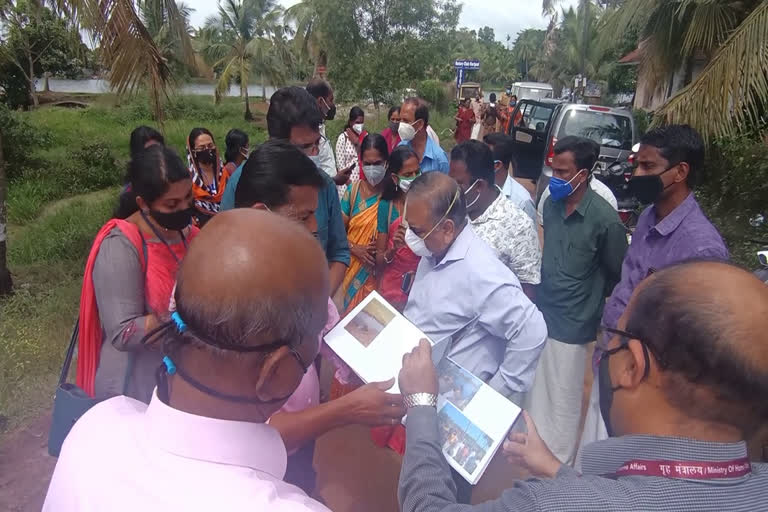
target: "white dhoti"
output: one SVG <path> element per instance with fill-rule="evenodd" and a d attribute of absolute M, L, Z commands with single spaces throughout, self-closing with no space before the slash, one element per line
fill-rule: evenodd
<path fill-rule="evenodd" d="M 601 414 L 599 402 L 599 393 L 598 376 L 596 372 L 591 391 L 582 434 L 578 448 L 578 453 L 581 454 L 584 447 L 594 442 L 607 439 L 608 435 L 606 426 Z M 580 470 L 581 464 L 581 457 L 577 456 L 575 468 Z"/>
<path fill-rule="evenodd" d="M 584 378 L 587 358 L 590 352 L 590 344 L 579 345 L 564 343 L 549 337 L 539 359 L 533 386 L 529 394 L 529 412 L 541 437 L 556 457 L 565 464 L 573 465 L 577 449 L 584 391 Z"/>

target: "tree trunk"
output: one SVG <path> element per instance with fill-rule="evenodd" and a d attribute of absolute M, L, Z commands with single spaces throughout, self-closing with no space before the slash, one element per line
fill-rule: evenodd
<path fill-rule="evenodd" d="M 5 172 L 5 165 L 2 146 L 2 129 L 0 126 L 0 296 L 9 295 L 12 291 L 12 280 L 10 272 L 7 265 L 6 214 L 7 179 Z"/>
<path fill-rule="evenodd" d="M 49 72 L 45 72 L 43 76 L 44 82 L 44 92 L 50 92 L 50 90 L 49 79 L 51 74 Z"/>
<path fill-rule="evenodd" d="M 253 120 L 253 116 L 251 111 L 250 108 L 248 92 L 247 87 L 247 83 L 243 90 L 244 92 L 245 109 L 244 120 L 249 121 Z"/>
<path fill-rule="evenodd" d="M 28 84 L 30 101 L 33 108 L 38 108 L 38 100 L 35 83 L 34 63 L 31 57 L 28 58 L 29 65 Z"/>
<path fill-rule="evenodd" d="M 262 96 L 262 99 L 266 102 L 267 99 L 266 94 L 266 81 L 264 73 L 261 73 Z"/>

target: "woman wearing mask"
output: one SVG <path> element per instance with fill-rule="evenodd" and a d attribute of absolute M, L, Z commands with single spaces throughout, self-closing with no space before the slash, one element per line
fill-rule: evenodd
<path fill-rule="evenodd" d="M 122 394 L 149 403 L 155 384 L 155 373 L 163 358 L 159 343 L 141 344 L 143 336 L 159 324 L 158 318 L 168 312 L 177 269 L 198 229 L 192 226 L 193 201 L 192 182 L 188 171 L 175 151 L 156 144 L 137 154 L 129 163 L 127 180 L 132 187 L 121 195 L 119 205 L 114 218 L 107 222 L 97 234 L 86 264 L 80 306 L 78 342 L 77 384 L 92 397 L 103 398 Z"/>
<path fill-rule="evenodd" d="M 349 185 L 353 184 L 361 178 L 362 162 L 360 149 L 362 140 L 366 137 L 367 133 L 364 129 L 364 111 L 359 107 L 356 106 L 351 108 L 347 124 L 343 132 L 339 135 L 336 145 L 336 150 L 337 168 L 340 172 L 345 169 L 356 163 L 358 164 L 353 167 L 348 184 L 339 186 L 339 193 L 342 198 Z"/>
<path fill-rule="evenodd" d="M 394 150 L 401 141 L 398 131 L 400 120 L 400 106 L 394 106 L 389 109 L 388 116 L 389 123 L 388 127 L 381 132 L 381 135 L 386 139 L 390 153 Z"/>
<path fill-rule="evenodd" d="M 404 211 L 406 194 L 412 182 L 420 175 L 418 155 L 408 146 L 399 146 L 390 154 L 388 170 L 391 174 L 392 186 L 385 187 L 379 206 L 377 229 L 376 258 L 377 275 L 379 276 L 378 292 L 399 311 L 404 310 L 408 297 L 407 292 L 403 291 L 405 275 L 414 275 L 420 259 L 406 245 L 404 239 L 406 229 L 402 222 L 402 215 Z"/>
<path fill-rule="evenodd" d="M 189 170 L 193 183 L 194 205 L 197 210 L 194 217 L 201 228 L 214 214 L 218 213 L 221 200 L 228 179 L 230 175 L 220 161 L 218 150 L 211 132 L 205 128 L 194 128 L 190 133 L 187 142 L 187 157 Z"/>
<path fill-rule="evenodd" d="M 374 272 L 376 261 L 376 236 L 380 196 L 385 187 L 393 185 L 387 169 L 388 150 L 386 141 L 380 134 L 372 134 L 363 139 L 361 146 L 361 155 L 364 173 L 364 178 L 349 186 L 341 202 L 342 215 L 347 232 L 351 255 L 351 261 L 344 278 L 341 288 L 343 295 L 343 307 L 346 313 L 353 308 L 376 287 Z"/>
<path fill-rule="evenodd" d="M 249 152 L 249 139 L 246 133 L 237 129 L 232 129 L 227 134 L 225 138 L 225 163 L 224 168 L 228 176 L 232 176 L 239 167 L 247 160 Z"/>

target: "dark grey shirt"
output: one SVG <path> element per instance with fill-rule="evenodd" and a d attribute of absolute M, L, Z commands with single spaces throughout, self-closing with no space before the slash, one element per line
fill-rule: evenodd
<path fill-rule="evenodd" d="M 145 298 L 144 275 L 137 250 L 119 229 L 115 228 L 103 240 L 94 264 L 92 279 L 103 333 L 103 341 L 95 378 L 95 398 L 103 399 L 123 394 L 149 404 L 156 383 L 155 374 L 162 361 L 162 354 L 159 350 L 140 344 L 145 332 L 145 316 L 149 313 Z M 147 240 L 147 243 L 161 243 L 155 240 Z"/>
<path fill-rule="evenodd" d="M 583 475 L 564 465 L 555 479 L 518 481 L 514 487 L 505 491 L 499 499 L 474 506 L 456 504 L 456 488 L 448 465 L 440 449 L 436 408 L 421 406 L 408 410 L 406 448 L 398 492 L 401 512 L 464 512 L 599 511 L 643 512 L 664 511 L 738 511 L 749 512 L 768 511 L 768 464 L 752 464 L 752 473 L 738 478 L 694 481 L 650 476 L 626 476 L 611 478 L 600 475 L 610 475 L 625 463 L 634 459 L 680 461 L 726 461 L 747 457 L 746 443 L 720 444 L 680 438 L 644 436 L 627 436 L 605 440 L 587 446 L 583 454 Z"/>

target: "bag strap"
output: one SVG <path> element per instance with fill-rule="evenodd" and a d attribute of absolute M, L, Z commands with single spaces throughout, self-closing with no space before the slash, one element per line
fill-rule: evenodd
<path fill-rule="evenodd" d="M 66 382 L 71 364 L 75 348 L 77 343 L 79 331 L 79 317 L 75 324 L 69 345 L 66 354 L 59 378 L 58 385 L 60 387 Z"/>
<path fill-rule="evenodd" d="M 79 316 L 75 323 L 70 342 L 67 349 L 58 382 L 58 387 L 60 387 L 66 383 L 77 343 L 79 332 Z M 148 253 L 146 244 L 146 240 L 141 235 L 143 259 L 143 272 L 146 277 L 148 262 Z M 126 371 L 123 388 L 123 393 L 127 387 L 127 385 L 129 376 L 132 370 L 134 357 L 131 357 L 128 365 Z"/>

